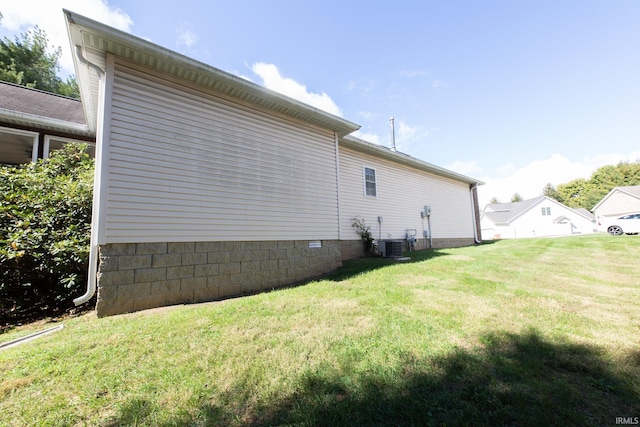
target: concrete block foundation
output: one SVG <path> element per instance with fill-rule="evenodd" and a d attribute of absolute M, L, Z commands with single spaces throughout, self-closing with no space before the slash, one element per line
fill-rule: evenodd
<path fill-rule="evenodd" d="M 97 316 L 102 317 L 170 305 L 210 301 L 249 294 L 293 284 L 334 271 L 341 266 L 343 260 L 369 256 L 361 240 L 335 241 L 321 241 L 321 247 L 310 247 L 309 240 L 298 241 L 212 242 L 148 243 L 112 244 L 101 245 L 98 278 Z M 473 238 L 458 239 L 433 239 L 433 249 L 473 245 Z M 429 247 L 429 243 L 419 238 L 415 250 L 422 250 Z M 404 250 L 409 250 L 405 241 Z"/>
<path fill-rule="evenodd" d="M 98 272 L 98 294 L 96 310 L 99 317 L 170 305 L 209 301 L 258 292 L 288 285 L 331 272 L 343 265 L 340 241 L 322 241 L 321 247 L 310 247 L 309 240 L 299 241 L 148 243 L 109 244 L 100 246 L 100 260 Z"/>

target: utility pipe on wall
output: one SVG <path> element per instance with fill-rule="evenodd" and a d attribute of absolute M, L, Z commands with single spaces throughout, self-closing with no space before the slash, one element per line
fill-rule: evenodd
<path fill-rule="evenodd" d="M 395 136 L 395 132 L 394 117 L 391 117 L 390 119 L 391 133 L 391 150 L 395 152 L 396 150 Z"/>

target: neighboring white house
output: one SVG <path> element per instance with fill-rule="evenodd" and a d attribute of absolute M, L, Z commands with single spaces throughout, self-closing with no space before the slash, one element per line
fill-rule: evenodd
<path fill-rule="evenodd" d="M 597 231 L 595 223 L 595 217 L 585 209 L 572 209 L 557 201 L 545 196 L 519 202 L 489 204 L 483 210 L 481 217 L 482 234 L 485 239 L 499 239 L 572 235 L 593 233 Z"/>
<path fill-rule="evenodd" d="M 609 192 L 592 210 L 594 212 L 598 226 L 600 231 L 606 231 L 606 225 L 614 218 L 633 213 L 640 213 L 640 186 L 623 186 L 621 187 L 616 187 Z"/>
<path fill-rule="evenodd" d="M 404 239 L 408 230 L 417 230 L 418 248 L 470 245 L 479 240 L 479 211 L 477 203 L 477 180 L 350 136 L 360 126 L 299 102 L 238 77 L 71 12 L 65 13 L 88 130 L 96 135 L 96 168 L 88 291 L 75 302 L 85 303 L 98 288 L 97 313 L 101 316 L 178 303 L 213 300 L 286 285 L 332 271 L 345 259 L 364 254 L 363 245 L 351 222 L 356 215 L 364 219 L 377 239 Z M 430 206 L 430 216 L 423 218 L 424 206 Z"/>

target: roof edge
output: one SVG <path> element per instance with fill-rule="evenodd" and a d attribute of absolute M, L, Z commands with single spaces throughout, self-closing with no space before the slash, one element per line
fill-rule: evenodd
<path fill-rule="evenodd" d="M 401 152 L 395 151 L 383 146 L 366 141 L 351 135 L 346 135 L 341 140 L 344 146 L 363 152 L 365 152 L 397 162 L 412 166 L 425 171 L 472 185 L 484 185 L 484 182 L 430 163 Z"/>
<path fill-rule="evenodd" d="M 265 104 L 272 102 L 284 108 L 304 112 L 315 119 L 317 123 L 337 132 L 339 136 L 347 135 L 359 129 L 360 125 L 282 94 L 250 81 L 146 40 L 126 32 L 114 28 L 71 11 L 63 9 L 67 22 L 69 39 L 72 45 L 84 45 L 83 40 L 73 40 L 72 25 L 78 29 L 86 29 L 106 39 L 131 49 L 161 60 L 174 63 L 195 72 L 211 76 L 217 81 L 253 96 L 264 98 Z M 102 47 L 103 52 L 108 52 L 108 48 Z M 131 62 L 131 58 L 123 57 Z M 285 112 L 283 114 L 292 115 Z M 297 117 L 301 120 L 305 118 Z"/>
<path fill-rule="evenodd" d="M 7 122 L 26 126 L 32 126 L 37 125 L 41 127 L 45 130 L 51 130 L 62 131 L 76 135 L 95 138 L 95 134 L 91 131 L 87 125 L 32 114 L 1 108 L 0 109 L 0 119 L 7 121 Z"/>

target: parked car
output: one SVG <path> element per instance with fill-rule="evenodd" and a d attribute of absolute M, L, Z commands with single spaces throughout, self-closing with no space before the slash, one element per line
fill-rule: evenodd
<path fill-rule="evenodd" d="M 635 213 L 622 216 L 616 219 L 610 220 L 608 222 L 607 231 L 610 235 L 614 236 L 618 236 L 624 234 L 636 234 L 640 233 L 640 213 Z"/>

